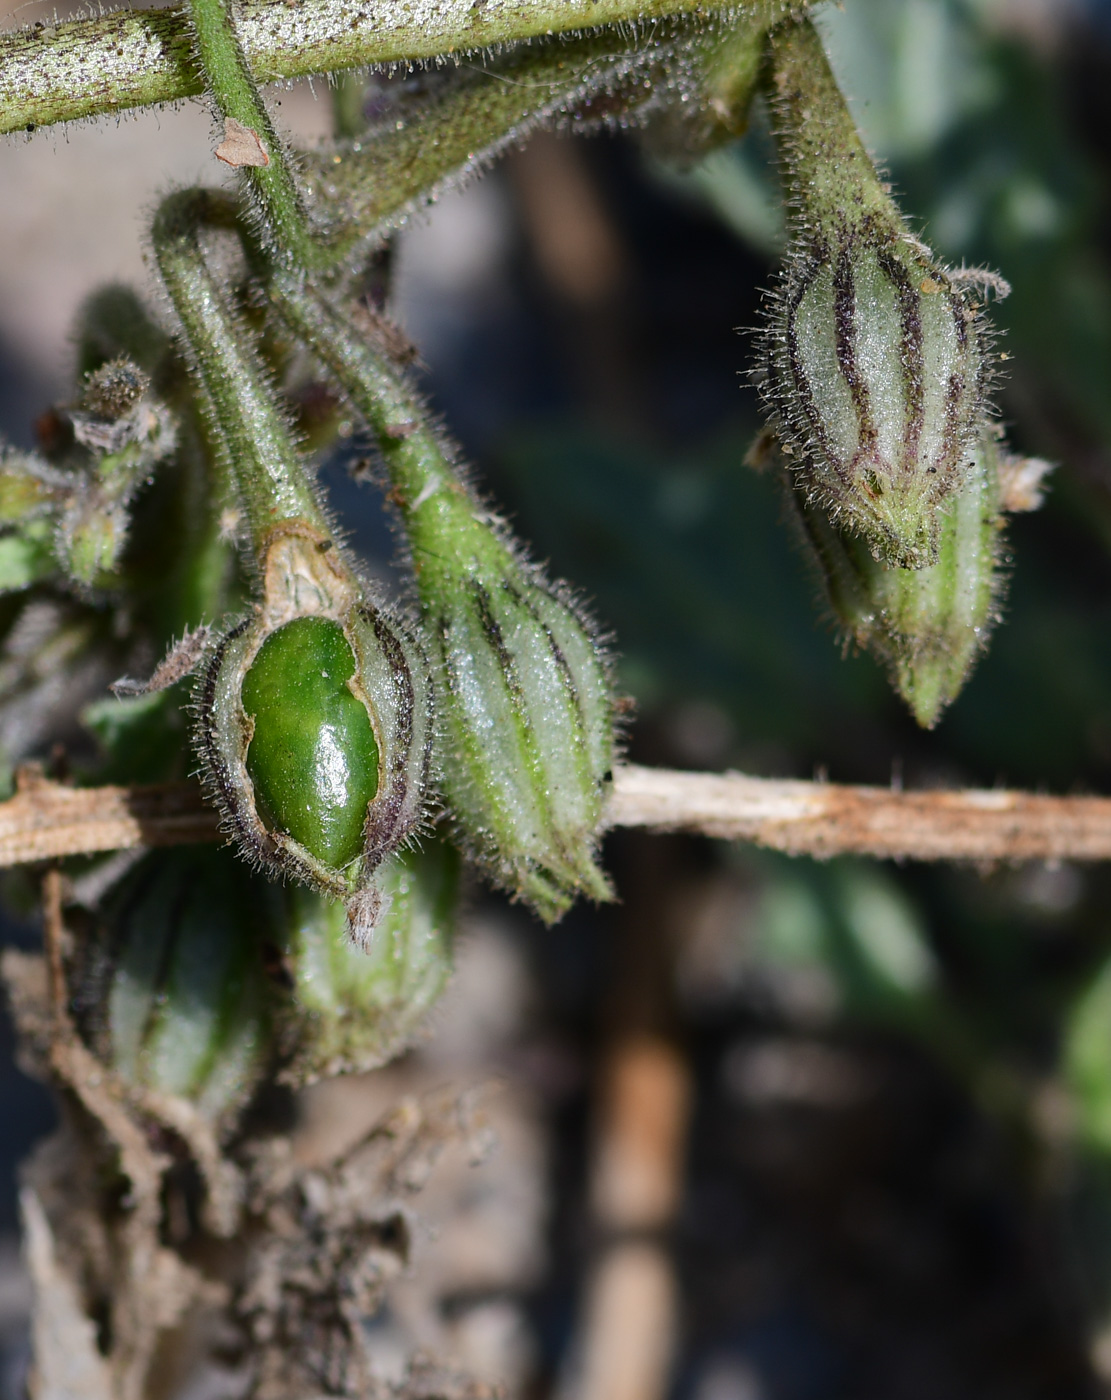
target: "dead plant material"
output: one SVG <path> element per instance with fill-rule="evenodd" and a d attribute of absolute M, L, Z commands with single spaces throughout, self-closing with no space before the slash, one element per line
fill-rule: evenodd
<path fill-rule="evenodd" d="M 267 167 L 270 163 L 270 157 L 259 134 L 228 116 L 224 123 L 224 139 L 214 151 L 217 159 L 234 168 L 247 167 Z"/>
<path fill-rule="evenodd" d="M 906 791 L 886 788 L 693 772 L 624 765 L 616 768 L 606 816 L 607 826 L 694 833 L 822 858 L 849 853 L 896 859 L 984 861 L 1068 860 L 1091 861 L 1111 859 L 1111 798 L 1087 796 L 1058 797 L 1006 789 Z M 166 846 L 218 839 L 217 819 L 195 785 L 183 783 L 143 787 L 68 788 L 23 771 L 16 796 L 0 804 L 0 867 L 139 846 Z"/>
<path fill-rule="evenodd" d="M 24 768 L 18 773 L 16 795 L 0 805 L 0 865 L 7 866 L 138 846 L 168 846 L 218 839 L 217 816 L 204 802 L 199 786 L 179 783 L 139 787 L 72 788 L 49 781 L 33 768 Z"/>
<path fill-rule="evenodd" d="M 411 1202 L 427 1183 L 446 1147 L 460 1143 L 474 1160 L 487 1149 L 487 1132 L 474 1089 L 402 1097 L 341 1156 L 321 1166 L 298 1163 L 289 1137 L 262 1133 L 224 1141 L 191 1103 L 126 1084 L 84 1044 L 71 1018 L 63 875 L 53 868 L 43 880 L 44 954 L 7 953 L 2 965 L 26 1063 L 51 1080 L 61 1093 L 62 1126 L 36 1150 L 25 1169 L 22 1201 L 29 1267 L 35 1291 L 35 1358 L 31 1400 L 144 1400 L 165 1367 L 175 1370 L 173 1394 L 206 1368 L 234 1366 L 253 1400 L 301 1400 L 320 1393 L 360 1400 L 493 1400 L 497 1392 L 428 1359 L 414 1358 L 405 1379 L 389 1384 L 375 1373 L 364 1327 L 409 1261 L 413 1221 Z"/>
<path fill-rule="evenodd" d="M 1111 858 L 1111 799 L 1085 796 L 1057 797 L 1005 789 L 907 791 L 885 788 L 751 777 L 741 774 L 692 773 L 629 765 L 616 770 L 607 816 L 608 825 L 693 832 L 728 840 L 739 840 L 797 855 L 824 857 L 850 853 L 897 859 L 982 861 L 1103 860 Z"/>

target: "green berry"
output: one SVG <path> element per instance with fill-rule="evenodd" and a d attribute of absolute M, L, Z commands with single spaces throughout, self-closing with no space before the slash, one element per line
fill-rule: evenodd
<path fill-rule="evenodd" d="M 196 684 L 197 741 L 209 787 L 244 855 L 273 873 L 292 877 L 345 904 L 352 936 L 360 946 L 369 945 L 384 902 L 375 875 L 384 862 L 408 841 L 422 822 L 432 749 L 432 684 L 423 652 L 404 624 L 361 599 L 347 608 L 273 617 L 263 608 L 214 639 Z M 307 537 L 305 551 L 288 553 L 286 569 L 267 569 L 293 591 L 308 587 L 309 570 L 335 551 L 320 552 L 315 536 Z"/>
<path fill-rule="evenodd" d="M 291 622 L 266 638 L 244 680 L 242 692 L 243 707 L 255 726 L 245 759 L 261 814 L 268 823 L 288 833 L 319 860 L 341 870 L 360 854 L 367 811 L 378 790 L 379 752 L 367 708 L 350 686 L 356 667 L 353 650 L 336 621 L 319 617 L 302 617 Z"/>

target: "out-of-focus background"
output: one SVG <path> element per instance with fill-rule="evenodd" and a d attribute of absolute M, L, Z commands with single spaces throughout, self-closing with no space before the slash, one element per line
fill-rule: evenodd
<path fill-rule="evenodd" d="M 399 1086 L 498 1077 L 497 1146 L 484 1166 L 445 1169 L 413 1276 L 375 1328 L 384 1373 L 414 1343 L 449 1352 L 520 1396 L 625 1400 L 1072 1400 L 1111 1394 L 1111 871 L 1065 864 L 984 870 L 793 860 L 694 839 L 619 835 L 606 850 L 623 903 L 574 913 L 551 932 L 476 890 L 435 1039 L 391 1071 L 317 1092 L 306 1105 L 300 1150 L 308 1157 L 379 1110 Z M 1015 286 L 998 311 L 1010 357 L 1002 407 L 1014 447 L 1060 461 L 1045 508 L 1013 523 L 1007 617 L 967 689 L 934 733 L 918 732 L 869 658 L 842 657 L 771 483 L 742 464 L 757 423 L 747 334 L 776 263 L 782 224 L 762 114 L 745 142 L 681 173 L 644 154 L 629 134 L 574 141 L 543 135 L 397 237 L 392 309 L 421 350 L 428 389 L 488 486 L 557 574 L 573 581 L 617 638 L 622 685 L 638 702 L 629 755 L 672 766 L 920 786 L 963 783 L 1111 792 L 1111 6 L 1096 0 L 846 0 L 820 16 L 837 72 L 910 214 L 948 261 L 996 266 Z M 150 287 L 143 233 L 154 200 L 173 183 L 221 180 L 207 111 L 193 104 L 0 145 L 0 429 L 14 443 L 32 443 L 36 416 L 71 390 L 70 323 L 83 295 L 104 280 Z M 53 1119 L 47 1094 L 13 1068 L 9 1032 L 0 1083 L 0 1398 L 20 1395 L 27 1354 L 27 1299 L 16 1239 L 15 1164 Z M 375 494 L 326 464 L 323 476 L 361 547 L 384 567 L 392 548 Z M 274 91 L 280 121 L 308 145 L 331 130 L 327 87 Z M 9 13 L 13 25 L 40 17 L 32 3 Z"/>

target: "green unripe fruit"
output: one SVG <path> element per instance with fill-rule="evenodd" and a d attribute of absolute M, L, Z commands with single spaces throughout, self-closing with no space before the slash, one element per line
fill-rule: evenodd
<path fill-rule="evenodd" d="M 379 755 L 366 704 L 349 685 L 355 674 L 355 656 L 339 625 L 328 618 L 304 617 L 288 623 L 265 640 L 243 682 L 242 705 L 254 724 L 246 760 L 259 808 L 268 824 L 285 830 L 325 864 L 341 870 L 361 853 L 366 811 L 378 788 Z"/>
<path fill-rule="evenodd" d="M 375 871 L 413 835 L 422 820 L 433 745 L 432 684 L 422 650 L 403 623 L 366 601 L 334 543 L 306 521 L 290 521 L 273 530 L 261 560 L 263 604 L 212 644 L 197 684 L 198 744 L 210 789 L 245 855 L 274 872 L 289 875 L 344 903 L 355 942 L 368 946 L 384 906 Z"/>
<path fill-rule="evenodd" d="M 812 25 L 785 25 L 772 44 L 771 87 L 792 220 L 791 241 L 781 285 L 771 300 L 758 377 L 764 404 L 790 469 L 809 500 L 838 526 L 860 533 L 875 558 L 895 567 L 920 568 L 936 561 L 945 507 L 959 492 L 970 473 L 990 377 L 990 332 L 980 313 L 983 289 L 1006 294 L 1006 284 L 992 273 L 957 274 L 940 266 L 922 243 L 911 234 L 862 145 Z"/>
<path fill-rule="evenodd" d="M 207 1118 L 222 1119 L 245 1102 L 264 1071 L 271 1044 L 268 980 L 263 965 L 263 943 L 280 939 L 281 901 L 227 851 L 200 848 L 152 853 L 111 894 L 90 947 L 87 968 L 78 1000 L 89 1039 L 105 1061 L 124 1081 L 141 1088 L 190 1100 Z"/>
<path fill-rule="evenodd" d="M 982 397 L 983 347 L 970 301 L 938 267 L 904 247 L 882 241 L 875 247 L 854 234 L 834 248 L 791 260 L 772 320 L 763 390 L 783 446 L 804 490 L 837 520 L 861 534 L 876 557 L 902 567 L 921 567 L 936 559 L 942 508 L 966 478 Z"/>
<path fill-rule="evenodd" d="M 965 483 L 941 516 L 936 563 L 919 569 L 893 567 L 876 560 L 861 537 L 832 525 L 822 510 L 793 492 L 807 538 L 820 566 L 832 610 L 852 642 L 873 654 L 887 669 L 895 687 L 922 726 L 930 729 L 960 692 L 998 619 L 1005 578 L 1001 565 L 1003 519 L 999 497 L 999 446 L 991 429 L 982 429 Z"/>
<path fill-rule="evenodd" d="M 448 983 L 452 964 L 451 954 L 458 904 L 459 858 L 452 848 L 436 840 L 393 857 L 382 869 L 379 881 L 386 905 L 372 947 L 365 953 L 355 948 L 346 934 L 343 907 L 298 884 L 286 891 L 287 921 L 285 961 L 292 978 L 291 1000 L 282 1022 L 281 1036 L 288 1060 L 279 1077 L 286 1083 L 301 1084 L 342 1073 L 362 1073 L 389 1062 L 419 1035 L 430 1010 Z"/>
<path fill-rule="evenodd" d="M 568 598 L 553 591 L 539 574 L 516 558 L 498 533 L 459 502 L 460 511 L 448 506 L 441 513 L 456 516 L 453 522 L 409 519 L 411 540 L 424 562 L 417 582 L 438 658 L 441 758 L 444 794 L 467 850 L 500 885 L 529 904 L 546 923 L 558 919 L 580 893 L 601 901 L 612 897 L 609 884 L 597 863 L 597 839 L 615 752 L 612 688 L 605 657 L 590 626 Z"/>

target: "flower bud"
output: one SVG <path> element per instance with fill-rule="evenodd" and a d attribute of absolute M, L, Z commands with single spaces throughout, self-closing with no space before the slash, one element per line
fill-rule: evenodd
<path fill-rule="evenodd" d="M 889 670 L 893 684 L 922 727 L 931 728 L 960 691 L 998 619 L 1005 579 L 1001 565 L 1003 520 L 999 500 L 1000 446 L 991 427 L 982 429 L 965 482 L 941 515 L 936 563 L 919 569 L 893 567 L 876 560 L 860 537 L 833 525 L 820 509 L 793 492 L 807 538 L 819 562 L 831 607 L 849 639 L 875 656 Z"/>
<path fill-rule="evenodd" d="M 100 917 L 78 1002 L 89 1038 L 106 1063 L 130 1085 L 190 1100 L 210 1120 L 224 1117 L 245 1103 L 265 1069 L 271 1046 L 267 979 L 263 964 L 263 945 L 279 936 L 273 921 L 281 915 L 280 900 L 226 851 L 198 848 L 151 853 L 112 892 Z"/>
<path fill-rule="evenodd" d="M 361 598 L 331 541 L 305 522 L 291 522 L 275 530 L 263 562 L 265 603 L 212 645 L 197 686 L 198 742 L 210 787 L 243 851 L 262 865 L 306 881 L 322 893 L 344 900 L 355 940 L 366 945 L 381 908 L 380 894 L 371 882 L 377 868 L 413 834 L 421 819 L 432 744 L 432 690 L 422 652 L 403 626 Z"/>
<path fill-rule="evenodd" d="M 422 850 L 405 851 L 385 863 L 378 878 L 385 908 L 371 948 L 363 954 L 347 939 L 343 907 L 302 886 L 291 886 L 286 893 L 287 912 L 286 962 L 293 980 L 292 996 L 282 1034 L 289 1060 L 279 1077 L 295 1086 L 338 1074 L 366 1072 L 388 1062 L 411 1043 L 446 985 L 451 971 L 451 950 L 458 899 L 458 858 L 451 847 L 434 840 Z"/>
<path fill-rule="evenodd" d="M 771 301 L 758 378 L 768 418 L 800 487 L 837 525 L 860 533 L 874 556 L 889 565 L 917 569 L 937 559 L 944 505 L 959 492 L 971 469 L 990 373 L 990 335 L 974 292 L 976 283 L 1005 295 L 1006 283 L 992 274 L 956 274 L 938 265 L 926 247 L 911 235 L 860 141 L 811 24 L 785 25 L 772 44 L 772 88 L 792 219 L 792 237 L 781 284 Z"/>
<path fill-rule="evenodd" d="M 0 452 L 0 594 L 20 590 L 58 571 L 54 553 L 55 515 L 73 487 L 73 478 L 53 468 L 35 454 L 4 448 Z"/>
<path fill-rule="evenodd" d="M 127 538 L 131 502 L 156 465 L 170 455 L 176 446 L 176 424 L 166 407 L 148 397 L 149 378 L 132 363 L 122 357 L 103 365 L 88 377 L 80 408 L 68 413 L 75 441 L 87 451 L 91 459 L 83 471 L 74 475 L 73 486 L 60 516 L 57 551 L 70 576 L 88 587 L 115 569 Z"/>
<path fill-rule="evenodd" d="M 0 528 L 25 525 L 29 521 L 50 515 L 72 487 L 72 480 L 66 473 L 56 470 L 35 454 L 22 452 L 11 448 L 2 448 L 0 452 Z"/>

